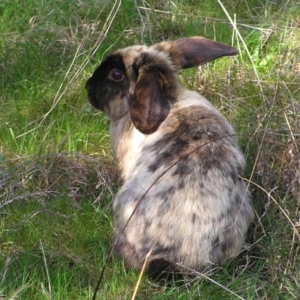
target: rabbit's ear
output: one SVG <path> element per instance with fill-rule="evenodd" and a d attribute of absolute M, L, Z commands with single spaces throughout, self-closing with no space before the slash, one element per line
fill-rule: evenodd
<path fill-rule="evenodd" d="M 164 79 L 162 74 L 158 74 L 158 71 L 152 71 L 141 68 L 139 72 L 139 76 L 136 84 L 133 97 L 129 100 L 129 106 L 131 119 L 135 127 L 141 132 L 145 134 L 150 134 L 156 131 L 162 122 L 165 120 L 169 113 L 170 109 L 170 105 L 166 93 L 163 89 L 164 85 Z"/>
<path fill-rule="evenodd" d="M 193 67 L 198 66 L 215 59 L 224 56 L 232 56 L 238 54 L 238 50 L 235 48 L 225 44 L 217 42 L 201 37 L 191 37 L 189 38 L 185 38 L 174 41 L 160 43 L 153 46 L 156 50 L 167 52 L 171 57 L 173 61 L 180 69 Z"/>

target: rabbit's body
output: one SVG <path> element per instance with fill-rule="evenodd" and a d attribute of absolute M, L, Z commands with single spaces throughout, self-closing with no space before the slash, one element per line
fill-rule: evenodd
<path fill-rule="evenodd" d="M 141 269 L 147 255 L 149 256 L 149 266 L 156 261 L 161 265 L 164 260 L 178 270 L 191 269 L 202 270 L 206 267 L 221 263 L 227 258 L 238 253 L 243 245 L 246 232 L 253 216 L 251 200 L 244 184 L 240 178 L 244 168 L 244 158 L 237 143 L 235 132 L 222 115 L 203 97 L 196 93 L 180 87 L 176 80 L 177 64 L 179 59 L 177 54 L 172 52 L 175 47 L 167 42 L 155 45 L 151 48 L 134 46 L 112 53 L 112 61 L 121 60 L 106 68 L 108 58 L 96 71 L 87 84 L 89 98 L 92 104 L 108 113 L 111 119 L 110 132 L 112 148 L 119 165 L 124 183 L 114 201 L 114 211 L 116 251 L 133 268 Z M 152 127 L 152 116 L 148 109 L 140 121 L 140 115 L 135 113 L 134 101 L 142 94 L 141 101 L 137 107 L 143 106 L 148 97 L 161 97 L 162 90 L 167 103 L 154 104 L 154 112 L 163 110 L 163 115 L 153 118 L 159 123 Z M 123 84 L 123 89 L 113 95 L 112 100 L 106 100 L 106 93 L 113 90 L 104 85 L 100 92 L 96 83 L 99 78 L 96 72 L 105 74 L 105 69 L 121 71 L 127 75 L 120 80 L 119 74 L 105 75 L 103 80 Z M 147 81 L 140 83 L 138 79 L 144 71 L 147 75 Z M 148 81 L 150 86 L 150 96 L 145 91 Z M 191 66 L 186 61 L 188 55 L 184 59 L 184 67 Z M 155 90 L 156 83 L 164 88 Z M 147 68 L 141 70 L 140 63 L 143 67 L 148 62 Z M 149 114 L 151 121 L 147 122 Z M 153 72 L 158 75 L 154 77 Z"/>

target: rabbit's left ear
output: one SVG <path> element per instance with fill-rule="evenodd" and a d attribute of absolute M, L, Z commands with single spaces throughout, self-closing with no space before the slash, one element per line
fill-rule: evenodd
<path fill-rule="evenodd" d="M 184 38 L 174 41 L 167 41 L 156 44 L 151 47 L 154 49 L 168 53 L 172 59 L 174 64 L 178 66 L 180 70 L 181 69 L 195 67 L 224 56 L 232 56 L 238 54 L 238 50 L 235 48 L 225 44 L 207 39 L 202 37 L 195 36 L 195 37 Z"/>
<path fill-rule="evenodd" d="M 170 109 L 170 105 L 168 101 L 167 96 L 165 92 L 162 74 L 158 74 L 158 71 L 150 70 L 140 69 L 139 76 L 135 87 L 134 94 L 129 103 L 129 107 L 131 119 L 135 127 L 141 132 L 145 134 L 150 134 L 156 131 L 162 122 L 165 120 L 169 113 Z"/>

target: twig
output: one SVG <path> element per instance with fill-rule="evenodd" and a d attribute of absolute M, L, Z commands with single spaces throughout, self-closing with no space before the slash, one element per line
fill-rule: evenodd
<path fill-rule="evenodd" d="M 52 299 L 52 293 L 51 282 L 49 273 L 48 266 L 46 258 L 44 249 L 41 239 L 39 240 L 43 256 L 43 258 L 45 266 L 47 276 L 48 284 L 48 290 L 47 294 L 49 295 L 50 299 Z"/>
<path fill-rule="evenodd" d="M 255 65 L 248 48 L 246 43 L 243 38 L 238 29 L 235 22 L 232 20 L 229 14 L 224 6 L 220 0 L 218 0 L 218 2 L 229 20 L 233 27 L 237 35 L 241 41 L 243 45 L 251 63 L 253 67 L 254 72 L 256 77 L 257 78 L 261 93 L 263 94 L 263 90 L 261 85 L 259 76 L 257 71 Z"/>

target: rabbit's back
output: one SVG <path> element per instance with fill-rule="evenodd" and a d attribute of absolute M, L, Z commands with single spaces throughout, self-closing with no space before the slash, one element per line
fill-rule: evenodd
<path fill-rule="evenodd" d="M 227 257 L 236 254 L 244 243 L 244 237 L 252 217 L 253 213 L 250 199 L 243 182 L 238 176 L 243 173 L 244 160 L 236 141 L 235 133 L 232 128 L 222 116 L 203 97 L 182 89 L 180 97 L 183 101 L 177 103 L 165 121 L 155 133 L 147 137 L 139 144 L 140 154 L 136 156 L 132 172 L 117 195 L 114 203 L 115 227 L 116 237 L 122 231 L 128 219 L 132 217 L 119 239 L 117 250 L 129 264 L 137 268 L 141 267 L 147 253 L 151 250 L 151 259 L 163 259 L 174 264 L 178 263 L 190 268 L 202 269 L 203 267 L 222 262 Z"/>

